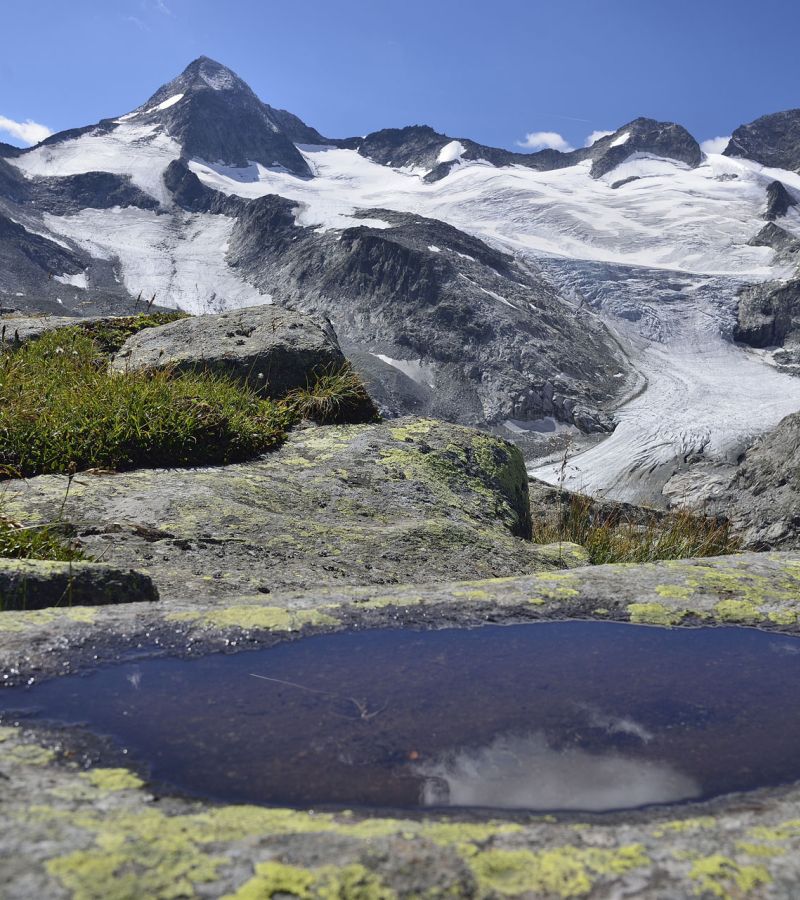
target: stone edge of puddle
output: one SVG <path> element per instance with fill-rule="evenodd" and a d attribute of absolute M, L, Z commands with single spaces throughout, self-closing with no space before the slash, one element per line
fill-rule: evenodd
<path fill-rule="evenodd" d="M 609 890 L 658 896 L 794 896 L 800 865 L 800 788 L 794 785 L 719 798 L 714 801 L 597 816 L 516 816 L 488 822 L 469 816 L 386 818 L 367 813 L 343 815 L 235 806 L 155 796 L 128 768 L 81 770 L 48 736 L 5 726 L 0 731 L 0 859 L 6 897 L 106 897 L 128 885 L 126 896 L 268 896 L 279 889 L 302 896 L 415 896 L 455 888 L 461 897 L 514 896 L 527 893 L 582 897 Z M 129 651 L 195 653 L 260 646 L 308 633 L 387 626 L 431 627 L 578 618 L 665 625 L 738 624 L 797 634 L 800 609 L 800 553 L 773 553 L 633 566 L 608 566 L 496 580 L 443 585 L 371 587 L 244 599 L 235 607 L 154 604 L 0 614 L 0 675 L 9 683 L 46 677 L 126 655 Z"/>

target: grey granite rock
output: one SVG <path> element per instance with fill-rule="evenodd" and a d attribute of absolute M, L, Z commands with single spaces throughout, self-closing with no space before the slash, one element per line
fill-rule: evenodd
<path fill-rule="evenodd" d="M 59 513 L 74 527 L 76 540 L 90 554 L 115 565 L 139 567 L 151 576 L 164 599 L 209 599 L 231 602 L 283 589 L 342 584 L 379 584 L 421 579 L 436 581 L 465 577 L 494 577 L 562 567 L 586 560 L 578 553 L 541 548 L 529 543 L 531 524 L 525 467 L 519 450 L 501 439 L 472 430 L 427 419 L 403 419 L 385 424 L 310 428 L 292 433 L 280 449 L 255 462 L 212 468 L 136 471 L 114 474 L 78 474 L 64 504 L 65 476 L 46 476 L 4 484 L 4 512 L 26 525 L 52 521 Z"/>
<path fill-rule="evenodd" d="M 168 368 L 180 371 L 209 371 L 224 374 L 241 381 L 266 396 L 281 397 L 291 389 L 304 387 L 312 381 L 314 375 L 339 369 L 345 361 L 332 328 L 325 320 L 311 317 L 277 306 L 266 305 L 233 310 L 217 315 L 192 317 L 140 332 L 129 339 L 112 361 L 112 366 L 119 371 Z"/>

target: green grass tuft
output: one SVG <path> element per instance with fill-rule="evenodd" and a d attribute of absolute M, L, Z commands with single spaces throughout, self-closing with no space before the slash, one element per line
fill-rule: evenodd
<path fill-rule="evenodd" d="M 31 476 L 46 473 L 61 473 L 96 467 L 113 469 L 229 463 L 258 455 L 284 440 L 286 428 L 291 424 L 291 411 L 280 404 L 258 398 L 252 391 L 222 376 L 202 373 L 173 375 L 169 371 L 110 373 L 103 350 L 83 328 L 70 327 L 47 334 L 0 358 L 0 477 Z"/>
<path fill-rule="evenodd" d="M 336 424 L 375 421 L 378 417 L 378 413 L 360 377 L 348 362 L 338 369 L 319 374 L 313 383 L 304 388 L 291 391 L 286 397 L 283 402 L 292 415 L 299 419 L 306 419 L 321 424 Z"/>
<path fill-rule="evenodd" d="M 62 561 L 66 562 L 84 560 L 88 558 L 79 548 L 71 543 L 60 534 L 57 526 L 48 526 L 36 528 L 24 527 L 0 514 L 0 558 Z"/>
<path fill-rule="evenodd" d="M 92 338 L 100 351 L 105 354 L 112 355 L 118 352 L 129 337 L 147 328 L 158 327 L 181 319 L 188 318 L 188 314 L 181 311 L 146 313 L 92 322 L 83 322 L 79 320 L 75 323 Z"/>
<path fill-rule="evenodd" d="M 723 555 L 737 552 L 740 543 L 731 536 L 729 525 L 719 519 L 694 515 L 686 511 L 636 518 L 623 507 L 596 504 L 591 498 L 576 494 L 566 496 L 547 520 L 535 522 L 533 536 L 534 543 L 573 542 L 582 545 L 589 551 L 591 564 L 628 562 L 639 563 L 664 560 Z"/>

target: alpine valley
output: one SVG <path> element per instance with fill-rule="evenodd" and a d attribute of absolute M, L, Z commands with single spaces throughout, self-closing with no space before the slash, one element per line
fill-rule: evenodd
<path fill-rule="evenodd" d="M 580 150 L 523 153 L 493 148 L 417 125 L 347 139 L 324 136 L 293 114 L 264 104 L 229 68 L 202 56 L 133 111 L 54 135 L 28 150 L 0 144 L 0 304 L 4 311 L 79 316 L 126 314 L 151 304 L 199 314 L 269 303 L 327 317 L 384 416 L 425 415 L 486 429 L 519 443 L 537 476 L 621 500 L 662 502 L 665 484 L 674 499 L 690 465 L 707 473 L 733 466 L 754 439 L 800 408 L 800 155 L 800 110 L 771 114 L 736 130 L 723 154 L 703 153 L 696 139 L 679 125 L 638 118 Z M 559 459 L 568 443 L 575 447 L 565 469 Z"/>

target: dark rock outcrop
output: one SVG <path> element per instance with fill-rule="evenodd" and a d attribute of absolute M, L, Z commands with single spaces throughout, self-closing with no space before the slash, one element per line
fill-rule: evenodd
<path fill-rule="evenodd" d="M 725 482 L 716 487 L 708 505 L 712 511 L 726 516 L 742 539 L 744 548 L 758 550 L 800 548 L 800 412 L 785 417 L 776 428 L 756 441 L 746 452 L 742 461 Z"/>
<path fill-rule="evenodd" d="M 280 397 L 295 388 L 305 387 L 315 374 L 341 368 L 345 360 L 330 324 L 281 307 L 267 305 L 227 311 L 223 314 L 185 318 L 169 324 L 143 330 L 129 338 L 112 362 L 112 366 L 120 371 L 167 368 L 179 371 L 209 371 L 227 375 L 248 384 L 254 389 L 267 396 Z"/>
<path fill-rule="evenodd" d="M 413 408 L 431 415 L 472 425 L 496 424 L 506 419 L 529 420 L 551 415 L 592 432 L 611 428 L 602 406 L 621 389 L 616 376 L 627 367 L 620 349 L 596 316 L 578 314 L 535 269 L 442 222 L 387 210 L 366 210 L 362 216 L 381 220 L 390 227 L 355 227 L 321 233 L 318 229 L 299 227 L 295 221 L 296 204 L 279 197 L 268 196 L 252 202 L 236 222 L 227 258 L 242 274 L 281 303 L 330 318 L 344 347 L 384 358 L 406 375 L 414 369 L 417 386 Z M 380 374 L 372 366 L 366 378 Z M 387 403 L 384 412 L 396 413 Z"/>
<path fill-rule="evenodd" d="M 637 118 L 608 136 L 601 138 L 589 147 L 566 152 L 548 149 L 530 153 L 515 152 L 486 146 L 464 138 L 453 139 L 427 126 L 415 125 L 400 129 L 386 129 L 358 138 L 337 142 L 341 146 L 356 149 L 360 154 L 381 164 L 397 168 L 410 167 L 429 170 L 424 180 L 431 182 L 446 177 L 458 160 L 440 160 L 440 154 L 451 143 L 461 144 L 459 159 L 468 161 L 483 160 L 495 166 L 522 165 L 542 172 L 571 166 L 585 160 L 592 160 L 591 174 L 596 179 L 606 174 L 635 152 L 673 159 L 696 168 L 702 160 L 702 153 L 696 140 L 680 125 L 643 118 Z"/>
<path fill-rule="evenodd" d="M 740 292 L 737 321 L 733 334 L 734 340 L 759 348 L 782 346 L 788 342 L 793 342 L 800 337 L 800 280 L 793 279 L 785 282 L 767 282 L 748 286 Z"/>
<path fill-rule="evenodd" d="M 83 255 L 65 248 L 63 245 L 26 229 L 23 225 L 0 213 L 0 291 L 12 292 L 18 290 L 21 284 L 37 285 L 48 281 L 57 275 L 77 275 L 83 272 L 87 263 L 87 258 Z"/>
<path fill-rule="evenodd" d="M 93 562 L 64 562 L 0 559 L 0 616 L 7 610 L 35 610 L 54 607 L 91 606 L 158 601 L 159 596 L 150 577 L 136 571 Z"/>
<path fill-rule="evenodd" d="M 322 136 L 289 112 L 275 109 L 259 100 L 250 87 L 229 69 L 206 57 L 200 57 L 189 65 L 177 78 L 162 87 L 144 104 L 132 113 L 136 122 L 159 123 L 181 146 L 184 156 L 241 167 L 256 162 L 268 167 L 282 166 L 296 175 L 310 177 L 312 173 L 294 143 L 326 143 Z M 170 103 L 177 95 L 183 95 L 178 101 Z"/>
<path fill-rule="evenodd" d="M 798 204 L 797 200 L 786 188 L 781 181 L 776 180 L 771 182 L 767 187 L 767 205 L 763 218 L 769 221 L 773 221 L 777 218 L 785 216 L 789 209 Z"/>
<path fill-rule="evenodd" d="M 740 126 L 735 130 L 727 147 L 723 152 L 725 156 L 746 158 L 772 168 L 779 168 L 791 171 L 800 171 L 800 109 L 793 109 L 763 116 L 748 124 Z"/>

